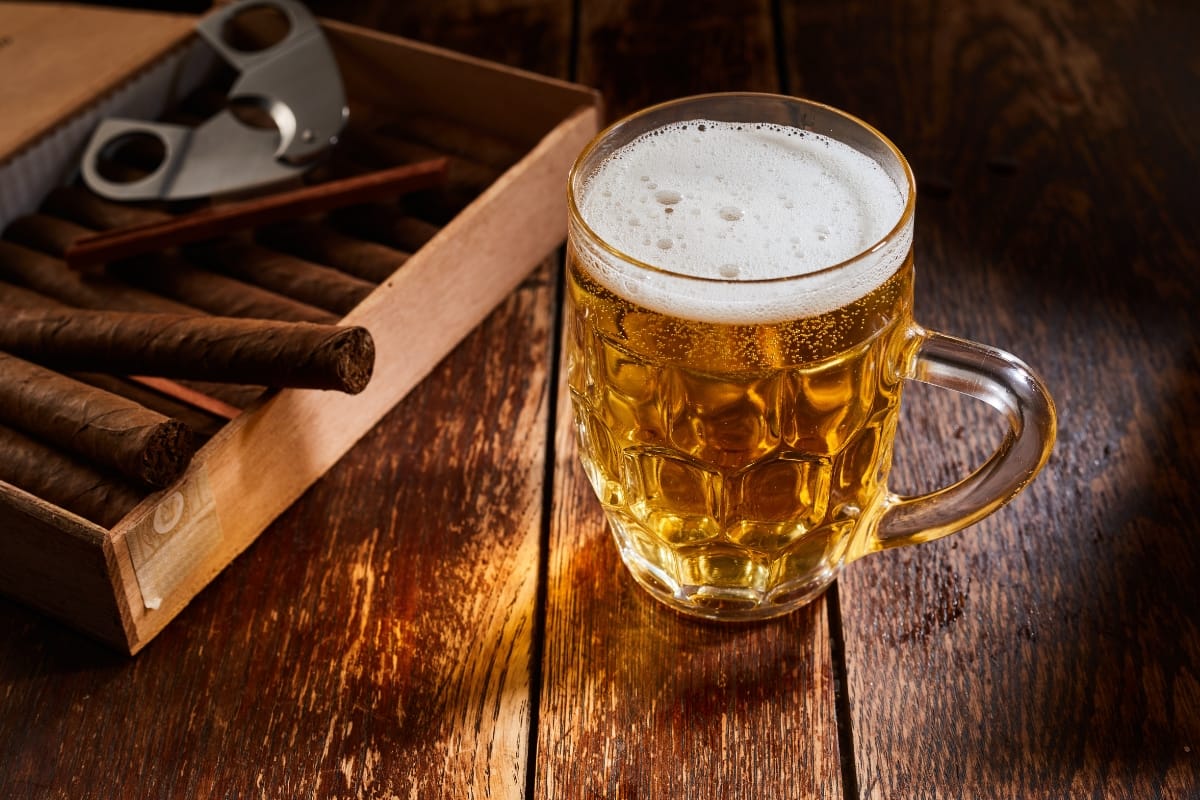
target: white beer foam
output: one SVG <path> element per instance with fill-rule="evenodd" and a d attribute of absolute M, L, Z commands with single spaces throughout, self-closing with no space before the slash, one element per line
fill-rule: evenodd
<path fill-rule="evenodd" d="M 824 135 L 780 125 L 693 120 L 670 125 L 645 134 L 609 156 L 584 182 L 577 203 L 583 218 L 597 235 L 615 249 L 665 272 L 653 272 L 633 267 L 597 248 L 581 245 L 579 255 L 591 274 L 607 288 L 635 303 L 669 315 L 724 324 L 763 324 L 825 313 L 860 298 L 884 282 L 901 265 L 911 241 L 911 220 L 893 239 L 851 265 L 827 275 L 820 270 L 856 256 L 876 244 L 896 225 L 903 212 L 905 195 L 874 159 Z M 798 280 L 760 282 L 806 275 Z"/>

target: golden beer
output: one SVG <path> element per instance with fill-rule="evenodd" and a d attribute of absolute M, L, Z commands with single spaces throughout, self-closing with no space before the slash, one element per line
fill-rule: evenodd
<path fill-rule="evenodd" d="M 924 330 L 913 322 L 913 179 L 901 155 L 879 134 L 846 114 L 804 101 L 767 95 L 714 95 L 666 103 L 614 125 L 586 149 L 571 172 L 566 276 L 566 364 L 581 464 L 606 513 L 622 559 L 635 578 L 658 599 L 685 613 L 717 619 L 758 619 L 782 614 L 808 601 L 830 584 L 844 563 L 873 550 L 937 538 L 989 514 L 1029 481 L 1048 457 L 1053 438 L 1054 409 L 1043 387 L 1018 360 L 1006 353 Z M 903 383 L 914 378 L 977 396 L 1008 415 L 1012 433 L 985 466 L 953 487 L 920 498 L 899 498 L 886 490 Z"/>
<path fill-rule="evenodd" d="M 861 300 L 823 315 L 763 325 L 725 325 L 679 319 L 631 303 L 597 283 L 568 252 L 568 375 L 583 466 L 609 517 L 627 565 L 642 583 L 679 603 L 724 610 L 790 607 L 824 588 L 844 556 L 848 538 L 865 511 L 877 507 L 883 493 L 898 410 L 912 299 L 912 262 L 909 256 L 896 274 Z"/>

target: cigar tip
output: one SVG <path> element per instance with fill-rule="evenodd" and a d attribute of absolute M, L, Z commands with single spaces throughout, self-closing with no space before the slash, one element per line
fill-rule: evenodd
<path fill-rule="evenodd" d="M 138 477 L 149 486 L 155 488 L 164 488 L 179 478 L 187 468 L 196 449 L 196 439 L 190 428 L 179 420 L 169 419 L 156 426 L 143 451 L 141 467 Z"/>
<path fill-rule="evenodd" d="M 375 349 L 373 339 L 367 329 L 362 327 L 348 327 L 339 332 L 335 345 L 336 353 L 336 372 L 341 384 L 340 390 L 350 394 L 357 394 L 364 390 L 372 377 L 375 359 Z"/>

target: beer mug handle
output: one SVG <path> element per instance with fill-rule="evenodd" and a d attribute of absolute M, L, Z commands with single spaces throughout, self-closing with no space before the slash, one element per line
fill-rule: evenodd
<path fill-rule="evenodd" d="M 1041 380 L 1020 360 L 1006 351 L 916 327 L 918 342 L 910 379 L 952 390 L 982 400 L 1005 416 L 1010 427 L 1001 445 L 986 462 L 959 482 L 931 493 L 908 498 L 889 494 L 873 538 L 863 553 L 936 539 L 974 524 L 1010 500 L 1031 481 L 1050 456 L 1056 430 L 1054 404 Z"/>

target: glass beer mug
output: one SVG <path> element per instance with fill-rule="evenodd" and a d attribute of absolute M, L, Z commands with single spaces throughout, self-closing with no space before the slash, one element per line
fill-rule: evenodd
<path fill-rule="evenodd" d="M 936 539 L 972 524 L 1007 502 L 1031 480 L 1049 457 L 1055 430 L 1054 405 L 1040 380 L 1017 358 L 1000 350 L 926 330 L 913 321 L 913 237 L 915 186 L 910 166 L 894 145 L 867 124 L 833 108 L 795 98 L 755 94 L 718 94 L 681 99 L 644 110 L 605 129 L 580 155 L 570 174 L 567 267 L 567 371 L 582 466 L 604 509 L 623 561 L 635 579 L 657 599 L 686 614 L 721 620 L 761 619 L 787 613 L 816 597 L 848 562 L 876 550 Z M 998 450 L 977 470 L 951 486 L 919 497 L 899 497 L 886 489 L 902 389 L 906 380 L 922 381 L 982 399 L 1006 417 L 1010 429 Z"/>

